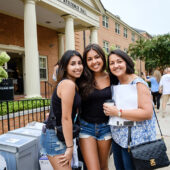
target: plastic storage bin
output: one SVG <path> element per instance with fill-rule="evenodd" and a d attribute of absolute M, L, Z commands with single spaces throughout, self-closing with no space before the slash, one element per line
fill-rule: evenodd
<path fill-rule="evenodd" d="M 0 157 L 0 170 L 6 170 L 7 168 L 6 162 L 4 158 L 4 156 L 3 158 L 1 154 Z"/>
<path fill-rule="evenodd" d="M 27 128 L 33 129 L 42 130 L 43 125 L 45 124 L 43 123 L 37 122 L 33 121 L 33 122 L 27 124 L 26 127 Z"/>
<path fill-rule="evenodd" d="M 36 146 L 36 142 L 35 138 L 25 136 L 10 134 L 5 134 L 0 136 L 0 156 L 1 154 L 4 158 L 6 162 L 7 166 L 7 170 L 37 170 L 37 163 L 36 158 L 37 160 Z"/>
<path fill-rule="evenodd" d="M 37 153 L 36 157 L 36 161 L 38 166 L 37 165 L 37 170 L 41 169 L 40 168 L 39 166 L 40 150 L 40 141 L 41 131 L 36 129 L 32 129 L 24 127 L 22 128 L 17 129 L 7 132 L 10 134 L 14 134 L 26 136 L 32 137 L 36 139 L 36 148 L 35 152 Z"/>

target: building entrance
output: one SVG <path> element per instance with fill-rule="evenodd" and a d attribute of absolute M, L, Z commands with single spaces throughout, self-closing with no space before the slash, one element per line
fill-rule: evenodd
<path fill-rule="evenodd" d="M 17 54 L 19 53 L 14 53 L 8 52 L 8 54 L 10 57 L 11 58 L 7 64 L 7 67 L 8 77 L 13 79 L 14 89 L 14 95 L 19 95 L 24 94 L 24 89 L 23 72 L 23 55 Z"/>

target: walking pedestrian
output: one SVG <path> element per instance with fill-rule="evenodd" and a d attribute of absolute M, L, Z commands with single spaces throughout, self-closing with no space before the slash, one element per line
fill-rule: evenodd
<path fill-rule="evenodd" d="M 151 92 L 153 97 L 153 101 L 156 106 L 157 110 L 158 111 L 160 107 L 160 103 L 161 93 L 159 93 L 159 83 L 161 78 L 161 74 L 159 70 L 155 70 L 153 73 L 153 74 L 150 78 L 146 78 L 146 76 L 144 72 L 143 76 L 145 80 L 145 81 L 150 82 L 151 82 Z"/>
<path fill-rule="evenodd" d="M 162 117 L 165 117 L 166 113 L 167 115 L 166 106 L 167 105 L 169 98 L 170 100 L 170 68 L 169 66 L 166 70 L 166 74 L 165 74 L 161 77 L 160 84 L 161 85 L 159 85 L 161 89 L 162 87 Z"/>

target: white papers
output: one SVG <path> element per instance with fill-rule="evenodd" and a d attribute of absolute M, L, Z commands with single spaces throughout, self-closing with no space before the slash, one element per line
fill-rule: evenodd
<path fill-rule="evenodd" d="M 138 108 L 138 102 L 137 93 L 136 84 L 129 84 L 125 85 L 119 85 L 113 86 L 113 94 L 112 99 L 114 99 L 117 107 L 119 109 L 125 110 L 136 109 Z M 118 117 L 114 116 L 110 116 L 109 123 L 108 123 L 109 125 L 118 126 L 122 126 L 124 121 L 128 121 L 128 120 Z"/>
<path fill-rule="evenodd" d="M 73 139 L 74 146 L 73 149 L 73 153 L 72 157 L 71 166 L 73 168 L 78 168 L 79 166 L 78 154 L 77 149 L 78 148 L 76 143 L 76 139 L 77 138 Z"/>

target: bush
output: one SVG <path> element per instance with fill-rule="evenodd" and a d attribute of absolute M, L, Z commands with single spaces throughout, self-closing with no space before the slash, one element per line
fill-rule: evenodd
<path fill-rule="evenodd" d="M 6 112 L 13 113 L 20 111 L 27 110 L 31 109 L 38 108 L 45 106 L 49 106 L 50 104 L 50 100 L 48 99 L 34 99 L 30 100 L 25 100 L 15 101 L 11 101 L 5 102 L 5 101 L 0 103 L 0 115 L 5 115 L 8 113 Z M 8 107 L 7 109 L 7 105 L 8 103 Z"/>

